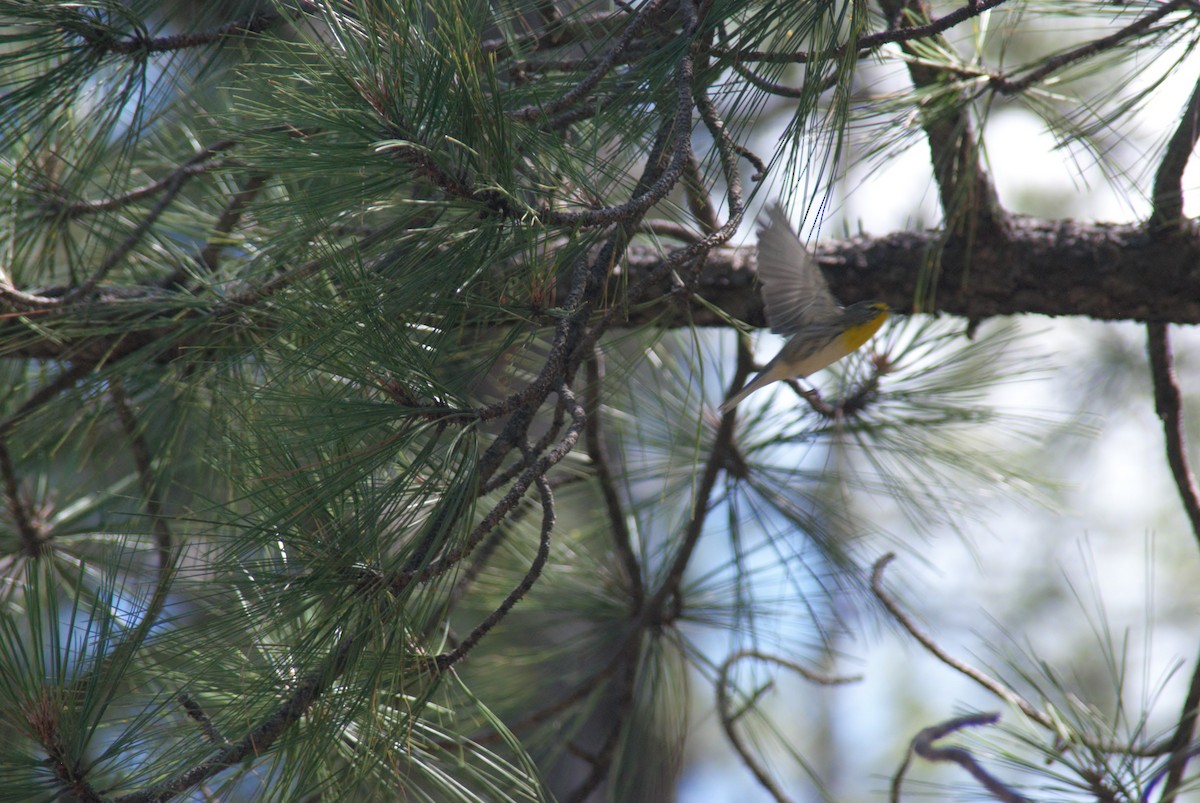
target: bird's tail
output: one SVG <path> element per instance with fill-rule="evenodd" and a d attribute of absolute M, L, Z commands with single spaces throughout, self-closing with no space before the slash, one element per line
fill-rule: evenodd
<path fill-rule="evenodd" d="M 733 396 L 720 405 L 719 411 L 722 415 L 732 410 L 749 395 L 774 381 L 779 378 L 772 375 L 770 371 L 764 370 L 749 383 Z"/>

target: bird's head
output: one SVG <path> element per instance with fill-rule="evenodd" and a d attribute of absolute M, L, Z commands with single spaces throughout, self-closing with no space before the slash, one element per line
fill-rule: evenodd
<path fill-rule="evenodd" d="M 874 300 L 857 302 L 844 309 L 844 319 L 849 326 L 857 326 L 877 322 L 881 323 L 894 311 L 888 304 Z"/>

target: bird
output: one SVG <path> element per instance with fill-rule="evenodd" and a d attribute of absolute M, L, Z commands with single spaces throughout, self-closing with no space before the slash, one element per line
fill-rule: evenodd
<path fill-rule="evenodd" d="M 768 207 L 759 222 L 757 249 L 757 265 L 767 319 L 772 332 L 791 336 L 778 354 L 744 387 L 719 407 L 721 414 L 731 411 L 750 394 L 776 381 L 805 377 L 836 362 L 859 348 L 873 336 L 889 316 L 891 309 L 887 304 L 876 300 L 860 301 L 843 308 L 832 294 L 817 262 L 809 253 L 793 229 L 782 207 L 776 203 Z"/>

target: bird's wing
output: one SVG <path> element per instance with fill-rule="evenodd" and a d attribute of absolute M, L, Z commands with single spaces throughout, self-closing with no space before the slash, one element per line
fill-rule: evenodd
<path fill-rule="evenodd" d="M 758 275 L 761 283 L 767 318 L 773 332 L 790 335 L 813 323 L 827 322 L 840 316 L 840 307 L 831 292 L 817 262 L 808 252 L 795 233 L 783 209 L 776 203 L 766 208 L 758 233 Z"/>

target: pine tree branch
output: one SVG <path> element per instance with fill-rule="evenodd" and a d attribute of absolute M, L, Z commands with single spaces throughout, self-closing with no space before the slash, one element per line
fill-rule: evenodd
<path fill-rule="evenodd" d="M 1181 393 L 1176 381 L 1172 364 L 1173 360 L 1166 323 L 1149 323 L 1148 328 L 1148 348 L 1153 385 L 1156 412 L 1163 424 L 1167 460 L 1186 514 L 1195 538 L 1200 544 L 1200 492 L 1197 488 L 1195 477 L 1189 464 L 1183 425 L 1183 407 Z"/>
<path fill-rule="evenodd" d="M 147 610 L 146 616 L 153 622 L 165 601 L 165 581 L 171 569 L 172 534 L 163 510 L 160 491 L 154 473 L 152 455 L 129 398 L 125 391 L 123 378 L 114 376 L 109 379 L 109 387 L 115 413 L 126 435 L 141 485 L 146 512 L 152 521 L 158 562 L 159 592 Z"/>
<path fill-rule="evenodd" d="M 978 238 L 1003 240 L 1008 230 L 1008 217 L 1002 207 L 990 178 L 984 169 L 980 147 L 966 105 L 956 105 L 950 112 L 942 112 L 926 108 L 922 114 L 922 125 L 929 143 L 933 170 L 948 234 L 972 242 Z M 933 24 L 927 0 L 878 0 L 887 18 L 897 22 L 899 28 L 922 27 Z M 913 84 L 917 88 L 937 86 L 946 80 L 946 72 L 914 58 L 905 63 Z M 920 55 L 909 42 L 901 42 L 903 52 L 915 57 Z M 934 41 L 948 48 L 939 35 Z"/>
<path fill-rule="evenodd" d="M 1200 494 L 1188 460 L 1183 425 L 1183 407 L 1181 395 L 1172 367 L 1172 356 L 1166 324 L 1151 322 L 1148 326 L 1148 345 L 1156 411 L 1163 424 L 1167 460 L 1195 539 L 1200 543 Z M 1188 762 L 1193 753 L 1193 742 L 1200 703 L 1200 661 L 1198 659 L 1176 728 L 1170 741 L 1170 755 L 1161 803 L 1174 801 L 1180 790 Z"/>
<path fill-rule="evenodd" d="M 1200 136 L 1200 80 L 1196 85 L 1182 114 L 1180 122 L 1168 143 L 1155 178 L 1152 197 L 1153 207 L 1148 226 L 1155 231 L 1169 227 L 1180 228 L 1185 221 L 1183 214 L 1184 208 L 1183 175 Z"/>
<path fill-rule="evenodd" d="M 895 621 L 899 624 L 928 652 L 946 666 L 958 672 L 1021 713 L 1030 720 L 1056 736 L 1060 736 L 1060 722 L 1053 716 L 1039 709 L 1019 692 L 975 667 L 953 656 L 917 625 L 883 586 L 884 569 L 896 558 L 895 553 L 886 553 L 873 564 L 870 582 L 871 591 Z M 1076 734 L 1076 738 L 1089 748 L 1098 752 L 1130 756 L 1151 757 L 1164 754 L 1170 749 L 1168 744 L 1162 743 L 1141 747 L 1091 740 Z"/>
<path fill-rule="evenodd" d="M 963 246 L 953 243 L 943 246 L 938 295 L 925 311 L 983 320 L 991 317 L 1022 314 L 1087 317 L 1097 320 L 1153 320 L 1181 324 L 1200 324 L 1200 276 L 1192 268 L 1200 262 L 1200 235 L 1186 231 L 1168 241 L 1152 238 L 1141 225 L 1092 223 L 1014 217 L 1009 241 L 977 245 L 968 263 Z M 321 270 L 315 260 L 240 296 L 207 307 L 192 295 L 175 301 L 155 288 L 98 288 L 94 300 L 29 315 L 15 310 L 0 315 L 0 358 L 31 358 L 81 362 L 118 359 L 146 347 L 158 348 L 162 363 L 178 358 L 187 349 L 226 341 L 239 326 L 261 326 L 244 318 L 246 310 L 266 301 L 276 292 Z M 643 303 L 659 297 L 665 306 L 614 304 L 604 312 L 610 326 L 727 326 L 729 316 L 756 327 L 767 326 L 755 277 L 752 246 L 713 249 L 712 241 L 733 233 L 725 230 L 664 257 L 660 250 L 636 243 L 628 248 L 625 264 L 610 278 L 606 298 L 621 299 L 626 289 Z M 939 231 L 926 230 L 826 242 L 814 248 L 835 295 L 847 303 L 872 297 L 900 309 L 911 309 L 923 266 L 945 240 Z M 673 268 L 687 269 L 702 253 L 708 256 L 695 288 L 707 303 L 673 304 L 679 288 L 671 277 Z M 69 290 L 53 287 L 40 295 L 56 297 Z M 117 332 L 92 334 L 101 322 Z M 498 406 L 493 417 L 506 414 Z"/>
<path fill-rule="evenodd" d="M 992 75 L 988 84 L 996 91 L 1008 95 L 1017 94 L 1040 82 L 1065 67 L 1116 47 L 1136 37 L 1148 32 L 1153 25 L 1170 14 L 1189 4 L 1189 0 L 1172 0 L 1158 4 L 1156 8 L 1113 34 L 1090 41 L 1070 50 L 1042 61 L 1039 66 L 1023 76 L 1015 79 L 1000 75 Z"/>
<path fill-rule="evenodd" d="M 247 759 L 261 755 L 269 749 L 279 737 L 297 722 L 345 670 L 350 656 L 356 646 L 356 639 L 346 635 L 326 657 L 320 666 L 297 684 L 278 707 L 247 732 L 240 740 L 221 749 L 207 759 L 182 771 L 146 790 L 114 798 L 113 803 L 160 803 L 171 799 L 222 771 Z"/>
<path fill-rule="evenodd" d="M 645 592 L 641 566 L 633 547 L 633 537 L 628 525 L 625 508 L 617 487 L 617 478 L 613 469 L 604 435 L 601 430 L 601 415 L 603 380 L 602 355 L 597 348 L 586 363 L 587 373 L 587 385 L 585 393 L 586 431 L 586 449 L 596 475 L 596 481 L 605 504 L 613 548 L 623 569 L 633 611 L 640 610 L 644 600 Z"/>
<path fill-rule="evenodd" d="M 975 727 L 995 724 L 1000 718 L 995 712 L 962 716 L 924 729 L 913 738 L 903 764 L 893 779 L 890 799 L 895 803 L 899 803 L 902 779 L 913 753 L 931 762 L 947 762 L 957 764 L 969 773 L 996 799 L 1006 803 L 1029 803 L 1029 799 L 1016 792 L 984 770 L 971 753 L 963 748 L 938 746 L 935 742 L 967 727 Z"/>
<path fill-rule="evenodd" d="M 948 30 L 1002 4 L 1007 0 L 979 0 L 967 4 L 937 19 L 932 19 L 926 24 L 895 28 L 861 36 L 851 45 L 845 45 L 818 53 L 809 51 L 780 52 L 734 49 L 715 47 L 711 48 L 712 53 L 719 56 L 732 56 L 738 61 L 747 62 L 751 61 L 776 64 L 807 63 L 840 58 L 850 47 L 860 51 L 860 58 L 868 56 L 871 52 L 886 44 L 909 42 L 938 36 Z"/>
<path fill-rule="evenodd" d="M 108 54 L 123 55 L 145 55 L 183 50 L 219 43 L 231 37 L 250 36 L 264 32 L 287 19 L 277 11 L 263 11 L 244 19 L 231 21 L 208 30 L 154 37 L 139 32 L 126 37 L 115 36 L 111 30 L 80 14 L 73 19 L 63 21 L 62 26 L 64 30 L 80 37 L 90 47 Z M 301 0 L 297 4 L 302 10 L 311 13 L 317 10 L 315 4 Z"/>
<path fill-rule="evenodd" d="M 730 706 L 730 674 L 734 665 L 743 660 L 750 659 L 771 663 L 795 672 L 808 681 L 821 685 L 840 685 L 860 681 L 861 677 L 839 677 L 820 674 L 788 659 L 757 650 L 739 650 L 728 656 L 720 666 L 716 681 L 716 707 L 720 722 L 727 739 L 734 748 L 743 763 L 772 798 L 780 803 L 790 800 L 745 742 L 735 725 L 754 701 L 735 712 Z"/>

